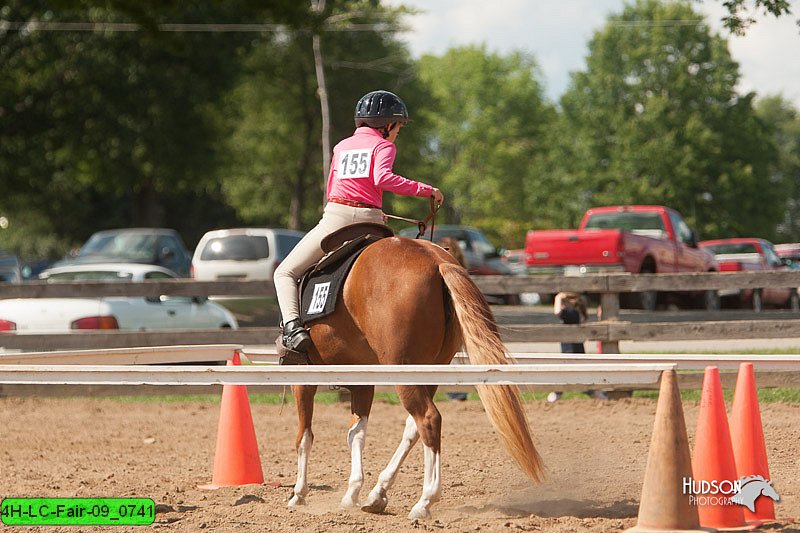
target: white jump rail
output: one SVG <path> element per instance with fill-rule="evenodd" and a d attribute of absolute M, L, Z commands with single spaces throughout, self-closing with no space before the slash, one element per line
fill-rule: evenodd
<path fill-rule="evenodd" d="M 755 371 L 800 371 L 800 355 L 787 354 L 767 355 L 725 354 L 577 354 L 525 352 L 527 353 L 509 353 L 510 359 L 519 364 L 603 364 L 607 365 L 622 364 L 675 364 L 678 370 L 702 370 L 709 366 L 716 366 L 721 370 L 738 370 L 740 363 L 753 362 Z M 243 355 L 252 362 L 258 364 L 278 364 L 278 355 L 271 349 L 251 349 L 245 348 Z M 458 352 L 453 360 L 452 365 L 469 365 L 466 354 Z"/>
<path fill-rule="evenodd" d="M 39 352 L 27 352 L 7 354 L 0 354 L 0 365 L 20 364 L 25 365 L 73 365 L 77 364 L 88 365 L 137 365 L 160 364 L 224 362 L 232 359 L 235 352 L 241 352 L 244 346 L 233 344 L 222 344 L 220 345 L 183 345 L 127 348 Z"/>
<path fill-rule="evenodd" d="M 156 367 L 99 365 L 0 365 L 0 384 L 143 385 L 378 385 L 466 385 L 489 384 L 550 385 L 586 385 L 603 386 L 626 385 L 656 385 L 663 371 L 675 369 L 675 364 L 561 364 L 533 365 L 518 364 L 512 365 L 327 365 L 292 366 L 253 365 L 245 366 L 160 366 Z"/>
<path fill-rule="evenodd" d="M 225 362 L 231 359 L 237 351 L 254 363 L 278 364 L 278 356 L 273 349 L 246 348 L 237 344 L 221 344 L 217 345 L 181 345 L 146 347 L 65 351 L 31 352 L 0 354 L 0 364 L 95 365 L 136 365 Z M 527 364 L 675 364 L 678 370 L 702 370 L 707 366 L 716 366 L 722 370 L 737 370 L 741 362 L 752 362 L 756 371 L 800 371 L 800 355 L 784 354 L 763 355 L 729 354 L 576 354 L 525 352 L 509 354 L 513 362 Z M 467 357 L 462 351 L 453 358 L 453 365 L 469 364 Z"/>
<path fill-rule="evenodd" d="M 722 370 L 738 370 L 741 363 L 753 363 L 755 371 L 792 372 L 800 372 L 800 355 L 789 354 L 763 355 L 731 354 L 595 354 L 575 355 L 556 353 L 551 354 L 541 353 L 518 353 L 509 355 L 518 363 L 529 364 L 575 364 L 586 363 L 611 365 L 620 363 L 625 364 L 675 364 L 678 370 L 703 370 L 708 366 L 715 366 Z M 465 354 L 457 354 L 452 364 L 457 365 L 468 365 L 469 362 Z"/>

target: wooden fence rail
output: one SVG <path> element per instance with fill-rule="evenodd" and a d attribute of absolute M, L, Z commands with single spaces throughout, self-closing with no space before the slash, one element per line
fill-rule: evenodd
<path fill-rule="evenodd" d="M 576 326 L 549 324 L 501 326 L 501 334 L 506 342 L 541 342 L 602 340 L 605 353 L 618 353 L 618 342 L 625 340 L 680 340 L 786 338 L 800 337 L 800 312 L 797 319 L 768 321 L 759 320 L 630 323 L 619 320 L 619 294 L 623 293 L 656 290 L 661 291 L 691 291 L 753 288 L 800 287 L 800 271 L 754 273 L 628 274 L 608 274 L 579 277 L 559 276 L 483 276 L 472 278 L 485 294 L 515 294 L 523 292 L 541 292 L 552 293 L 565 290 L 600 294 L 604 320 Z M 0 348 L 42 351 L 68 349 L 121 348 L 135 346 L 158 346 L 178 344 L 209 344 L 232 343 L 247 345 L 272 344 L 278 333 L 275 327 L 248 327 L 234 330 L 167 331 L 92 331 L 46 335 L 16 334 L 0 334 Z M 148 281 L 142 283 L 100 282 L 72 282 L 60 283 L 32 282 L 19 285 L 0 285 L 0 298 L 95 297 L 109 296 L 156 297 L 161 295 L 203 297 L 213 295 L 260 297 L 274 297 L 274 287 L 270 281 L 226 281 L 200 282 L 192 280 Z"/>
<path fill-rule="evenodd" d="M 524 292 L 536 292 L 553 293 L 561 291 L 570 291 L 594 293 L 623 293 L 649 291 L 695 291 L 711 289 L 768 288 L 800 287 L 800 270 L 796 271 L 665 274 L 604 274 L 581 276 L 477 276 L 472 279 L 485 294 L 516 294 Z M 154 297 L 163 295 L 200 297 L 214 295 L 239 296 L 275 296 L 275 290 L 271 281 L 197 281 L 189 279 L 162 281 L 149 280 L 141 283 L 109 282 L 92 282 L 88 281 L 49 283 L 42 281 L 28 282 L 20 285 L 0 284 L 0 299 L 12 298 L 130 296 Z"/>

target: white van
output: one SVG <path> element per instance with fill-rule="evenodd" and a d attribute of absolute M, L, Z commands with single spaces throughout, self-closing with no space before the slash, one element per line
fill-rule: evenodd
<path fill-rule="evenodd" d="M 199 281 L 230 280 L 272 280 L 275 269 L 306 233 L 287 229 L 259 228 L 238 228 L 208 231 L 200 240 L 193 255 L 191 269 L 193 278 Z"/>

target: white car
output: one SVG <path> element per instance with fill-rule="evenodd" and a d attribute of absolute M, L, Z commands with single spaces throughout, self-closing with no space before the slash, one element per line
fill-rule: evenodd
<path fill-rule="evenodd" d="M 239 328 L 236 319 L 227 309 L 206 299 L 177 296 L 163 296 L 154 298 L 138 297 L 58 298 L 24 298 L 0 300 L 0 331 L 35 334 L 44 333 L 64 333 L 76 330 L 93 329 L 152 330 L 223 328 Z M 116 263 L 75 265 L 52 268 L 41 273 L 39 278 L 54 283 L 72 281 L 99 281 L 140 282 L 146 280 L 160 280 L 178 278 L 177 274 L 165 268 L 151 265 Z"/>
<path fill-rule="evenodd" d="M 237 228 L 209 231 L 199 241 L 192 259 L 192 278 L 201 281 L 226 280 L 242 279 L 247 280 L 271 280 L 275 269 L 301 239 L 305 234 L 299 231 L 284 229 L 260 228 Z"/>

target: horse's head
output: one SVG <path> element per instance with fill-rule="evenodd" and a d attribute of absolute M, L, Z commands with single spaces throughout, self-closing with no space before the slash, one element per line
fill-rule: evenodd
<path fill-rule="evenodd" d="M 764 495 L 769 497 L 778 502 L 780 498 L 770 481 L 759 475 L 742 477 L 740 480 L 741 488 L 738 494 L 730 499 L 734 502 L 744 505 L 753 512 L 754 510 L 755 501 L 759 496 Z"/>
<path fill-rule="evenodd" d="M 457 239 L 450 237 L 442 237 L 436 241 L 440 246 L 448 250 L 453 257 L 457 260 L 460 265 L 466 268 L 468 267 L 463 251 Z"/>
<path fill-rule="evenodd" d="M 761 488 L 761 495 L 767 496 L 771 498 L 775 501 L 779 501 L 780 497 L 772 485 L 767 481 Z"/>

